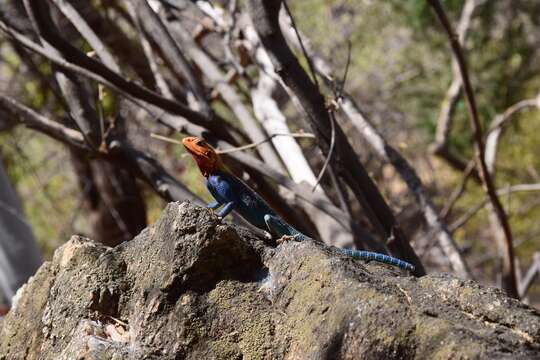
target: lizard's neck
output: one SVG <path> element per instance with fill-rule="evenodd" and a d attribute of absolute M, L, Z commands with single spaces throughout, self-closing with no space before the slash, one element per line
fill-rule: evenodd
<path fill-rule="evenodd" d="M 199 165 L 200 170 L 203 175 L 205 178 L 209 178 L 211 176 L 217 175 L 221 175 L 230 174 L 224 166 L 211 166 L 211 167 Z"/>
<path fill-rule="evenodd" d="M 220 167 L 220 162 L 209 163 L 207 160 L 199 157 L 194 157 L 197 164 L 200 170 L 204 177 L 208 178 L 210 176 L 220 171 L 221 165 Z"/>

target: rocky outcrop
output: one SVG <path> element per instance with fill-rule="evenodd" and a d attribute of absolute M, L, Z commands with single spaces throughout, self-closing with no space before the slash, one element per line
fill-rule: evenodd
<path fill-rule="evenodd" d="M 53 260 L 44 264 L 33 278 L 19 291 L 14 307 L 6 317 L 0 331 L 0 359 L 398 359 L 470 359 L 479 358 L 538 359 L 540 349 L 540 314 L 535 310 L 504 295 L 501 291 L 442 274 L 436 274 L 417 279 L 385 265 L 356 261 L 314 242 L 288 242 L 274 249 L 248 230 L 221 223 L 208 210 L 186 203 L 173 203 L 167 206 L 158 222 L 130 241 L 113 248 L 103 247 L 87 239 L 75 237 L 56 251 Z"/>

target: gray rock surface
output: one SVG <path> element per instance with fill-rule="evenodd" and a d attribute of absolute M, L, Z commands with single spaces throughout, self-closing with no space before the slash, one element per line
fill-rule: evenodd
<path fill-rule="evenodd" d="M 262 239 L 242 228 L 220 223 L 208 210 L 185 203 L 172 203 L 167 206 L 158 222 L 130 241 L 114 248 L 103 247 L 87 239 L 76 237 L 57 250 L 52 261 L 46 263 L 20 292 L 14 308 L 0 326 L 0 359 L 477 359 L 540 359 L 540 313 L 497 290 L 442 274 L 435 274 L 417 279 L 384 265 L 353 260 L 312 241 L 286 243 L 276 248 L 266 245 Z"/>

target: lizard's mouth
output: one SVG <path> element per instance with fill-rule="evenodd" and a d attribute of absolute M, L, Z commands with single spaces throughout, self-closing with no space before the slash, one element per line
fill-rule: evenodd
<path fill-rule="evenodd" d="M 204 147 L 205 142 L 201 139 L 196 137 L 187 137 L 182 140 L 182 142 L 187 151 L 193 155 L 202 156 L 208 157 L 208 151 L 209 150 Z"/>
<path fill-rule="evenodd" d="M 193 155 L 197 155 L 192 149 L 184 144 L 184 146 L 188 153 L 192 154 Z"/>

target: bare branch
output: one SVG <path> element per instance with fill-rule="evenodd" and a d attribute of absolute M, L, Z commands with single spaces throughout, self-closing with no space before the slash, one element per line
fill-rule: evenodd
<path fill-rule="evenodd" d="M 331 136 L 331 121 L 324 105 L 324 99 L 313 82 L 309 78 L 288 46 L 279 27 L 279 12 L 281 5 L 281 1 L 260 0 L 249 0 L 249 12 L 256 30 L 274 65 L 278 74 L 299 99 L 308 115 L 308 119 L 313 132 L 318 138 L 321 149 L 326 156 L 329 152 Z M 414 264 L 417 268 L 416 275 L 423 275 L 425 271 L 418 257 L 404 236 L 386 202 L 358 159 L 339 125 L 336 128 L 336 169 L 351 188 L 356 197 L 360 202 L 371 222 L 381 235 L 388 239 L 388 247 L 393 255 L 400 257 Z"/>
<path fill-rule="evenodd" d="M 99 118 L 93 102 L 88 100 L 92 98 L 92 95 L 81 79 L 77 77 L 75 73 L 62 69 L 56 69 L 55 76 L 67 105 L 72 118 L 75 122 L 81 131 L 89 145 L 95 148 L 99 147 L 101 140 L 101 135 L 99 127 Z M 35 32 L 37 33 L 44 48 L 55 55 L 61 56 L 53 41 L 57 38 L 59 38 L 58 31 L 50 15 L 48 6 L 42 7 L 40 13 L 36 16 L 35 9 L 25 2 L 27 12 L 33 24 Z M 51 39 L 47 39 L 42 36 L 40 26 L 47 28 L 49 33 L 54 35 Z"/>
<path fill-rule="evenodd" d="M 485 152 L 483 135 L 475 100 L 474 93 L 469 77 L 465 58 L 460 44 L 452 29 L 452 27 L 444 10 L 441 4 L 438 0 L 428 0 L 429 5 L 430 4 L 444 28 L 449 39 L 452 50 L 459 67 L 469 111 L 471 123 L 474 132 L 476 156 L 479 167 L 480 167 L 482 180 L 501 226 L 504 232 L 505 238 L 505 252 L 503 262 L 503 286 L 509 295 L 516 298 L 519 297 L 515 272 L 514 255 L 512 242 L 512 232 L 504 209 L 497 196 L 495 188 L 485 160 Z"/>
<path fill-rule="evenodd" d="M 181 41 L 188 54 L 208 78 L 237 117 L 252 142 L 257 143 L 263 141 L 267 136 L 257 123 L 234 88 L 228 84 L 226 78 L 219 68 L 205 52 L 201 50 L 195 42 L 191 38 L 186 30 L 179 21 L 170 21 L 169 25 L 172 34 Z M 263 142 L 263 145 L 258 149 L 260 154 L 264 161 L 281 172 L 286 172 L 271 145 Z"/>
<path fill-rule="evenodd" d="M 319 174 L 317 177 L 316 183 L 313 186 L 312 191 L 316 191 L 315 190 L 319 184 L 329 164 L 333 154 L 335 145 L 335 133 L 336 121 L 334 115 L 330 110 L 329 113 L 331 124 L 331 137 L 330 146 L 324 162 Z"/>
<path fill-rule="evenodd" d="M 221 154 L 226 154 L 251 149 L 261 145 L 262 143 L 270 141 L 275 137 L 280 136 L 288 136 L 298 138 L 314 138 L 314 134 L 302 133 L 288 133 L 280 134 L 276 133 L 269 136 L 265 139 L 257 143 L 253 143 L 237 147 L 230 148 L 225 150 L 216 150 L 216 153 Z M 164 141 L 182 146 L 182 142 L 174 139 L 162 136 L 152 133 L 151 137 Z"/>
<path fill-rule="evenodd" d="M 285 11 L 290 19 L 292 28 L 294 29 L 297 38 L 300 45 L 300 47 L 308 65 L 311 74 L 312 80 L 318 90 L 320 91 L 319 85 L 316 73 L 312 61 L 305 48 L 297 26 L 296 25 L 293 15 L 289 8 L 286 0 L 283 0 L 283 7 Z"/>
<path fill-rule="evenodd" d="M 133 7 L 130 2 L 126 2 L 130 14 L 133 19 L 135 23 L 141 44 L 145 55 L 149 64 L 151 70 L 158 89 L 159 89 L 163 96 L 169 99 L 174 99 L 172 92 L 163 75 L 159 70 L 158 64 L 154 58 L 154 56 L 151 45 L 149 41 L 146 37 L 146 35 L 141 26 L 138 18 Z"/>
<path fill-rule="evenodd" d="M 439 216 L 428 193 L 414 169 L 402 155 L 384 139 L 382 135 L 364 115 L 355 101 L 346 92 L 342 91 L 342 95 L 339 99 L 343 112 L 379 157 L 392 165 L 414 196 L 422 212 L 424 218 L 430 230 L 429 233 L 436 237 L 453 270 L 462 278 L 470 278 L 471 274 L 465 261 L 461 255 L 460 250 L 442 218 Z M 307 43 L 306 48 L 316 65 L 316 71 L 321 74 L 327 86 L 332 86 L 334 81 L 330 68 L 323 59 L 315 54 Z M 287 32 L 287 38 L 294 43 L 293 35 Z"/>
<path fill-rule="evenodd" d="M 441 218 L 446 220 L 450 214 L 454 206 L 466 189 L 467 183 L 475 167 L 475 163 L 474 160 L 470 160 L 468 165 L 464 172 L 463 177 L 458 186 L 454 190 L 451 194 L 448 201 L 446 202 L 444 207 L 441 211 L 439 215 Z"/>
<path fill-rule="evenodd" d="M 20 103 L 14 99 L 1 93 L 0 94 L 0 106 L 7 111 L 15 116 L 16 119 L 30 128 L 32 128 L 42 132 L 66 144 L 83 150 L 90 151 L 90 148 L 85 144 L 85 140 L 82 134 L 78 131 L 66 127 L 41 115 L 32 109 Z"/>
<path fill-rule="evenodd" d="M 131 3 L 137 16 L 137 20 L 147 35 L 151 37 L 154 43 L 159 45 L 163 55 L 171 66 L 171 71 L 181 80 L 183 76 L 188 80 L 189 86 L 193 92 L 198 101 L 198 105 L 205 116 L 211 117 L 212 111 L 206 97 L 203 85 L 194 72 L 189 62 L 169 32 L 166 26 L 150 6 L 146 0 L 126 0 Z"/>
<path fill-rule="evenodd" d="M 464 225 L 466 223 L 475 215 L 486 206 L 490 203 L 490 199 L 488 198 L 476 205 L 469 208 L 466 212 L 449 226 L 449 230 L 453 232 Z M 497 196 L 505 196 L 517 192 L 535 192 L 540 191 L 540 184 L 520 184 L 507 187 L 500 189 L 496 192 Z"/>
<path fill-rule="evenodd" d="M 173 177 L 154 159 L 124 142 L 113 140 L 110 145 L 110 149 L 113 155 L 119 156 L 130 164 L 131 168 L 135 169 L 138 174 L 153 188 L 155 192 L 168 201 L 180 201 L 189 200 L 204 207 L 205 203 L 200 198 L 191 192 L 188 188 Z"/>
<path fill-rule="evenodd" d="M 521 280 L 520 284 L 519 289 L 520 298 L 524 298 L 527 295 L 528 291 L 535 280 L 537 279 L 540 272 L 540 252 L 535 252 L 533 255 L 533 262 L 529 269 L 525 275 Z"/>
<path fill-rule="evenodd" d="M 72 5 L 72 4 L 67 1 L 61 0 L 52 0 L 52 1 L 87 41 L 97 54 L 106 66 L 110 68 L 117 73 L 122 74 L 119 66 L 114 58 L 108 50 L 106 46 L 90 27 L 85 20 Z"/>
<path fill-rule="evenodd" d="M 61 39 L 61 43 L 69 55 L 64 58 L 47 50 L 36 44 L 26 37 L 8 26 L 2 21 L 0 21 L 0 29 L 9 36 L 20 43 L 27 48 L 45 57 L 55 64 L 61 67 L 98 82 L 128 97 L 144 101 L 159 107 L 173 114 L 176 114 L 184 117 L 195 124 L 202 126 L 227 139 L 232 142 L 236 142 L 234 137 L 228 129 L 230 126 L 225 127 L 223 123 L 210 119 L 178 102 L 163 97 L 131 81 L 124 78 L 95 60 L 90 58 Z"/>
<path fill-rule="evenodd" d="M 540 93 L 537 98 L 522 100 L 506 109 L 502 114 L 495 116 L 488 131 L 486 142 L 485 159 L 490 174 L 495 172 L 495 168 L 497 153 L 499 139 L 507 125 L 512 119 L 515 114 L 529 108 L 536 108 L 540 109 Z"/>
<path fill-rule="evenodd" d="M 453 77 L 452 82 L 445 95 L 438 118 L 435 141 L 432 145 L 434 152 L 444 158 L 444 155 L 448 149 L 448 138 L 451 130 L 454 111 L 461 94 L 462 83 L 458 66 L 455 60 L 453 60 L 452 69 Z M 472 18 L 475 10 L 480 4 L 482 0 L 467 0 L 463 6 L 459 22 L 457 26 L 457 34 L 459 43 L 464 46 L 470 27 Z"/>

